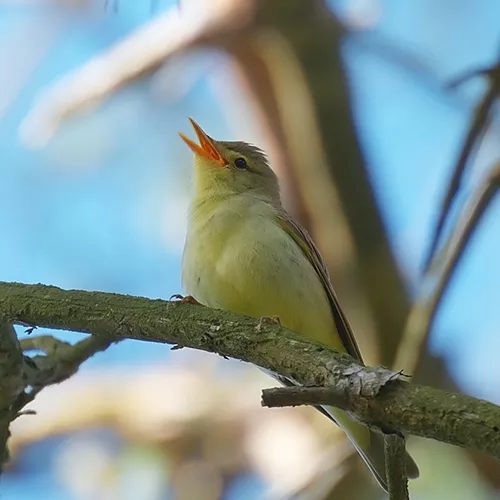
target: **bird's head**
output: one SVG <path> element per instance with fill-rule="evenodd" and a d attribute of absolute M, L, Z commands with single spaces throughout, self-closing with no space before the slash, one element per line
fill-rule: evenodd
<path fill-rule="evenodd" d="M 190 119 L 192 125 L 198 138 L 199 144 L 193 141 L 181 133 L 179 134 L 194 153 L 195 179 L 195 186 L 196 196 L 210 195 L 221 196 L 228 196 L 249 193 L 272 202 L 279 202 L 279 184 L 276 176 L 270 167 L 263 151 L 256 147 L 244 142 L 229 142 L 217 141 L 208 136 L 194 120 Z"/>

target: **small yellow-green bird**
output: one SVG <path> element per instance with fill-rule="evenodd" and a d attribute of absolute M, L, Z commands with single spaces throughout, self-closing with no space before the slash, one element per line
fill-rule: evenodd
<path fill-rule="evenodd" d="M 194 153 L 194 196 L 190 206 L 188 228 L 182 266 L 182 279 L 185 292 L 204 305 L 258 318 L 277 316 L 282 325 L 308 338 L 350 355 L 362 364 L 362 357 L 347 320 L 341 310 L 331 284 L 326 266 L 318 250 L 305 230 L 292 220 L 282 206 L 278 181 L 263 152 L 255 146 L 242 142 L 223 142 L 212 139 L 191 119 L 199 144 L 180 134 Z M 344 412 L 330 407 L 321 409 L 343 429 L 374 475 L 381 487 L 387 490 L 383 437 L 348 418 Z M 411 457 L 407 454 L 407 473 L 410 478 L 418 478 L 418 469 Z"/>

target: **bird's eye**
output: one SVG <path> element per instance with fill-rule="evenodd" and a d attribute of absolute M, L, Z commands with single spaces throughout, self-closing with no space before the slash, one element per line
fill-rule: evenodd
<path fill-rule="evenodd" d="M 247 163 L 245 159 L 241 157 L 235 159 L 234 164 L 236 168 L 241 169 L 246 169 L 247 167 Z"/>

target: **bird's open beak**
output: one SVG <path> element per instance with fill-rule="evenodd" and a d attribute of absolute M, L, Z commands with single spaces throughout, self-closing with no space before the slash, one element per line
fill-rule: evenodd
<path fill-rule="evenodd" d="M 226 166 L 226 162 L 214 145 L 212 140 L 193 119 L 189 118 L 197 136 L 199 144 L 196 143 L 180 132 L 179 135 L 195 154 L 209 158 L 222 166 Z"/>

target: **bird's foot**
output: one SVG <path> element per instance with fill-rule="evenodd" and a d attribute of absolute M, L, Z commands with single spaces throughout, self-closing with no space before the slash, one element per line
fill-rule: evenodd
<path fill-rule="evenodd" d="M 256 329 L 259 333 L 260 332 L 265 324 L 276 324 L 281 325 L 280 317 L 276 316 L 264 316 L 262 317 L 261 317 L 257 326 L 256 325 Z"/>
<path fill-rule="evenodd" d="M 194 297 L 190 295 L 184 296 L 180 294 L 175 294 L 170 297 L 171 302 L 174 299 L 180 303 L 186 303 L 196 305 L 201 305 Z"/>

